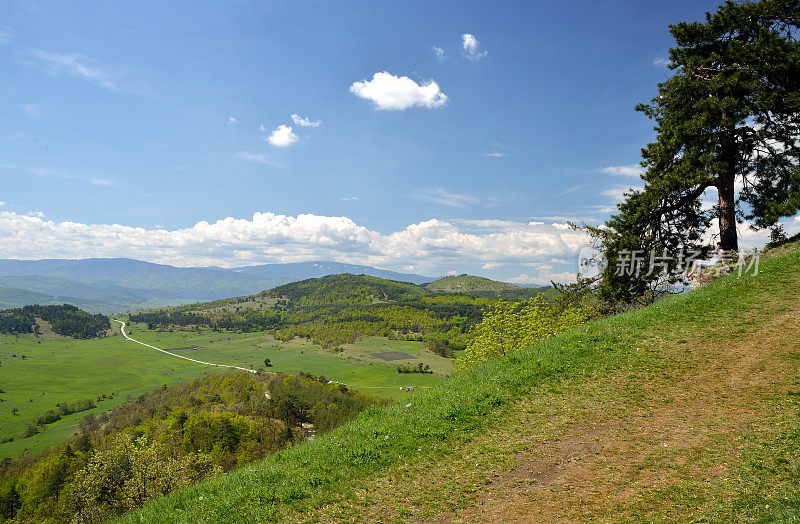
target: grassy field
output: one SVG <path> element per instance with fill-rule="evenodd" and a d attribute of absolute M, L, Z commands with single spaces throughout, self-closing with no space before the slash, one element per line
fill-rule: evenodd
<path fill-rule="evenodd" d="M 271 336 L 261 333 L 234 334 L 230 333 L 209 333 L 199 334 L 178 332 L 174 333 L 146 331 L 143 325 L 134 324 L 132 337 L 162 349 L 198 346 L 198 350 L 181 350 L 179 354 L 207 362 L 235 365 L 247 368 L 264 368 L 264 358 L 270 358 L 272 365 L 269 371 L 291 373 L 304 372 L 324 376 L 328 379 L 343 383 L 354 389 L 398 400 L 408 398 L 410 393 L 399 389 L 404 386 L 419 388 L 429 387 L 440 381 L 443 375 L 452 372 L 452 361 L 427 351 L 421 342 L 394 341 L 378 337 L 367 337 L 354 344 L 347 345 L 344 352 L 339 353 L 316 346 L 305 340 L 297 339 L 287 342 L 276 341 Z M 398 363 L 427 363 L 439 375 L 421 374 L 399 374 L 396 370 Z M 371 354 L 386 351 L 395 351 L 410 354 L 417 358 L 392 361 L 384 361 Z"/>
<path fill-rule="evenodd" d="M 795 251 L 762 263 L 759 276 L 729 277 L 686 295 L 670 297 L 651 307 L 598 321 L 514 354 L 458 374 L 405 403 L 367 411 L 351 423 L 244 468 L 159 499 L 123 518 L 122 522 L 395 521 L 740 521 L 779 522 L 800 520 L 800 332 L 796 329 L 800 313 L 800 253 Z"/>
<path fill-rule="evenodd" d="M 226 369 L 203 366 L 165 355 L 122 339 L 115 324 L 114 336 L 96 340 L 76 340 L 50 335 L 39 338 L 32 336 L 0 336 L 0 396 L 0 437 L 20 434 L 29 423 L 58 403 L 94 399 L 98 406 L 92 412 L 99 413 L 164 384 L 176 384 L 210 372 L 226 372 Z M 198 350 L 179 350 L 180 354 L 208 362 L 261 368 L 265 358 L 270 358 L 273 365 L 269 371 L 291 373 L 303 372 L 320 375 L 374 395 L 400 400 L 411 398 L 420 390 L 433 385 L 442 379 L 442 375 L 398 374 L 395 367 L 400 363 L 424 362 L 438 373 L 447 374 L 453 369 L 450 361 L 426 351 L 421 343 L 369 338 L 352 345 L 339 354 L 316 347 L 304 341 L 278 342 L 263 334 L 185 333 L 148 332 L 142 325 L 133 325 L 133 337 L 164 349 L 198 346 Z M 41 451 L 74 435 L 79 421 L 87 412 L 67 416 L 31 437 L 0 444 L 0 459 Z M 370 354 L 382 351 L 400 351 L 413 355 L 417 359 L 385 362 Z M 401 386 L 414 386 L 414 392 L 401 391 Z M 96 400 L 103 395 L 114 398 Z"/>

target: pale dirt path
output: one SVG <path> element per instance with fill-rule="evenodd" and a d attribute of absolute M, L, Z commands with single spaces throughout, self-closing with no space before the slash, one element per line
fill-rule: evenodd
<path fill-rule="evenodd" d="M 139 341 L 128 336 L 125 331 L 126 323 L 120 320 L 112 319 L 114 321 L 120 323 L 120 331 L 125 339 L 155 350 L 173 357 L 182 359 L 203 365 L 215 367 L 221 367 L 240 370 L 255 374 L 255 370 L 240 367 L 231 365 L 215 364 L 194 359 L 173 353 Z"/>
<path fill-rule="evenodd" d="M 523 449 L 516 454 L 513 466 L 490 481 L 467 507 L 440 515 L 439 522 L 529 522 L 543 520 L 563 522 L 635 520 L 646 514 L 654 520 L 678 521 L 695 518 L 686 506 L 656 509 L 646 501 L 648 496 L 707 483 L 717 484 L 717 496 L 727 496 L 736 489 L 730 482 L 730 469 L 739 459 L 741 434 L 764 430 L 773 408 L 773 398 L 782 394 L 796 372 L 781 355 L 800 345 L 800 309 L 796 307 L 741 341 L 724 340 L 706 347 L 702 365 L 655 380 L 635 379 L 622 386 L 640 398 L 637 402 L 624 399 L 595 400 L 594 394 L 609 386 L 598 385 L 573 394 L 583 394 L 588 410 L 549 435 L 528 435 L 521 437 Z M 712 491 L 706 490 L 708 499 L 693 509 L 701 513 L 716 501 Z M 549 415 L 555 418 L 564 415 L 557 409 Z"/>

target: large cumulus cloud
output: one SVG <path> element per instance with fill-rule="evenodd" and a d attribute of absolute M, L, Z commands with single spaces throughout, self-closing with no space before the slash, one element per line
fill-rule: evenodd
<path fill-rule="evenodd" d="M 224 218 L 214 222 L 202 221 L 183 229 L 146 228 L 115 224 L 91 224 L 51 220 L 40 214 L 22 214 L 3 210 L 0 214 L 0 258 L 52 258 L 127 257 L 182 266 L 213 265 L 228 267 L 249 264 L 323 259 L 372 265 L 399 270 L 413 270 L 440 275 L 454 268 L 477 267 L 500 267 L 508 264 L 535 267 L 557 258 L 572 258 L 586 242 L 584 235 L 558 223 L 433 219 L 410 225 L 400 230 L 386 233 L 371 230 L 349 218 L 306 214 L 290 216 L 266 212 L 255 213 L 251 218 Z"/>

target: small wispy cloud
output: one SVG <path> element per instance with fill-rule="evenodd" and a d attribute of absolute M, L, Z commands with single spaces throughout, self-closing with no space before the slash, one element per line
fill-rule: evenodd
<path fill-rule="evenodd" d="M 0 44 L 4 44 L 10 41 L 12 37 L 12 33 L 10 29 L 4 27 L 0 27 Z"/>
<path fill-rule="evenodd" d="M 40 50 L 35 50 L 32 54 L 43 62 L 50 73 L 65 72 L 72 75 L 80 77 L 89 82 L 116 92 L 117 87 L 112 79 L 112 75 L 109 70 L 95 66 L 90 64 L 88 58 L 79 54 L 65 54 L 51 53 Z"/>
<path fill-rule="evenodd" d="M 568 188 L 563 191 L 558 195 L 561 196 L 573 193 L 578 191 L 586 187 L 586 184 L 578 184 L 580 185 L 575 185 Z"/>
<path fill-rule="evenodd" d="M 254 153 L 246 151 L 241 151 L 236 154 L 236 157 L 242 160 L 253 163 L 260 163 L 262 164 L 276 166 L 280 164 L 263 154 L 259 153 Z"/>
<path fill-rule="evenodd" d="M 504 157 L 507 155 L 505 153 L 497 152 L 491 152 L 489 153 L 484 153 L 481 155 L 487 157 L 500 158 Z"/>
<path fill-rule="evenodd" d="M 354 201 L 360 199 L 356 196 L 351 196 L 349 197 L 340 197 L 339 200 L 346 201 Z"/>
<path fill-rule="evenodd" d="M 608 197 L 616 202 L 620 202 L 624 200 L 626 193 L 633 188 L 630 186 L 616 186 L 600 192 L 600 194 L 604 196 Z"/>
<path fill-rule="evenodd" d="M 303 118 L 296 114 L 291 114 L 291 118 L 294 124 L 301 127 L 319 127 L 322 123 L 322 121 L 312 121 L 308 118 Z"/>
<path fill-rule="evenodd" d="M 639 177 L 644 173 L 644 169 L 639 164 L 633 164 L 631 165 L 609 166 L 599 169 L 600 172 L 614 176 Z"/>
<path fill-rule="evenodd" d="M 64 172 L 54 169 L 45 167 L 25 165 L 5 164 L 0 164 L 0 170 L 7 170 L 23 172 L 35 176 L 56 178 L 60 179 L 81 181 L 92 185 L 99 186 L 111 187 L 117 184 L 112 180 L 100 177 L 82 176 Z"/>
<path fill-rule="evenodd" d="M 435 46 L 432 46 L 431 49 L 434 53 L 435 56 L 437 60 L 442 61 L 449 57 L 447 57 L 443 48 Z"/>
<path fill-rule="evenodd" d="M 440 187 L 436 187 L 418 191 L 415 196 L 419 200 L 430 202 L 451 207 L 455 207 L 464 208 L 470 205 L 478 204 L 479 200 L 476 198 L 468 195 L 451 192 Z"/>
<path fill-rule="evenodd" d="M 6 204 L 6 202 L 4 201 L 0 201 L 0 207 L 5 206 Z"/>
<path fill-rule="evenodd" d="M 669 65 L 670 64 L 670 60 L 668 58 L 660 57 L 653 60 L 652 65 L 658 67 L 665 67 Z"/>
<path fill-rule="evenodd" d="M 232 116 L 227 119 L 228 126 L 229 125 L 231 125 L 238 124 L 238 120 L 234 117 Z"/>
<path fill-rule="evenodd" d="M 466 57 L 471 60 L 475 61 L 486 56 L 488 51 L 479 52 L 480 43 L 476 37 L 472 34 L 466 33 L 462 35 L 462 46 Z"/>
<path fill-rule="evenodd" d="M 273 146 L 285 148 L 291 145 L 299 140 L 299 138 L 293 131 L 293 127 L 282 124 L 271 133 L 265 140 Z"/>
<path fill-rule="evenodd" d="M 28 117 L 35 119 L 40 118 L 42 114 L 41 108 L 35 104 L 27 103 L 19 106 L 22 111 L 26 113 Z"/>

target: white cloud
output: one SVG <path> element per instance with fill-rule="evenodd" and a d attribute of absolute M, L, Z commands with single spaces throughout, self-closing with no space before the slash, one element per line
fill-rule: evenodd
<path fill-rule="evenodd" d="M 230 125 L 233 125 L 238 123 L 238 120 L 234 117 L 232 116 L 227 119 L 227 123 Z"/>
<path fill-rule="evenodd" d="M 419 200 L 430 202 L 447 206 L 464 208 L 478 203 L 479 199 L 471 196 L 448 191 L 440 187 L 419 190 L 415 193 L 415 197 Z"/>
<path fill-rule="evenodd" d="M 523 273 L 515 277 L 509 278 L 508 282 L 519 285 L 550 285 L 552 281 L 561 283 L 572 282 L 576 280 L 577 274 L 572 272 L 566 272 L 552 273 L 550 267 L 544 268 L 544 267 L 539 270 L 538 274 L 534 275 Z"/>
<path fill-rule="evenodd" d="M 282 124 L 272 132 L 266 140 L 271 144 L 277 147 L 287 147 L 299 140 L 298 136 L 293 131 L 292 127 Z"/>
<path fill-rule="evenodd" d="M 660 57 L 653 60 L 652 64 L 657 67 L 665 67 L 669 65 L 670 64 L 670 60 L 668 58 Z"/>
<path fill-rule="evenodd" d="M 440 89 L 437 83 L 432 80 L 419 84 L 406 76 L 399 77 L 385 71 L 374 74 L 372 80 L 365 80 L 353 83 L 350 87 L 350 91 L 358 97 L 369 100 L 375 103 L 377 110 L 405 110 L 413 107 L 436 108 L 445 104 L 448 98 Z"/>
<path fill-rule="evenodd" d="M 291 114 L 291 118 L 294 124 L 301 127 L 319 127 L 322 122 L 320 121 L 312 121 L 307 118 L 303 118 L 296 114 Z"/>
<path fill-rule="evenodd" d="M 437 60 L 441 61 L 447 58 L 444 49 L 441 48 L 436 46 L 432 46 L 430 50 L 433 50 L 434 54 L 437 59 Z"/>
<path fill-rule="evenodd" d="M 610 166 L 599 169 L 599 171 L 603 173 L 615 176 L 619 176 L 640 177 L 644 172 L 644 168 L 636 163 L 631 165 Z"/>
<path fill-rule="evenodd" d="M 482 154 L 482 156 L 498 158 L 502 158 L 502 157 L 506 156 L 505 153 L 495 152 L 491 152 L 493 153 L 486 153 Z"/>
<path fill-rule="evenodd" d="M 625 198 L 625 194 L 629 191 L 635 187 L 631 186 L 614 186 L 614 187 L 601 191 L 600 194 L 609 198 L 615 203 L 622 202 Z"/>
<path fill-rule="evenodd" d="M 46 65 L 48 70 L 54 74 L 60 71 L 64 71 L 68 73 L 82 78 L 96 85 L 112 90 L 116 90 L 116 86 L 112 79 L 111 73 L 106 69 L 90 65 L 87 58 L 79 54 L 59 54 L 36 50 L 33 55 L 43 61 Z"/>
<path fill-rule="evenodd" d="M 761 249 L 769 240 L 771 233 L 769 229 L 753 229 L 751 221 L 745 221 L 737 224 L 737 229 L 738 241 L 740 250 L 751 250 L 755 248 Z M 788 237 L 800 233 L 800 215 L 780 220 L 778 224 L 782 226 Z M 706 232 L 703 239 L 707 244 L 712 244 L 719 240 L 719 227 L 717 218 L 713 218 L 710 223 L 710 227 Z"/>
<path fill-rule="evenodd" d="M 2 201 L 0 201 L 0 207 L 5 206 L 6 204 L 6 202 Z"/>
<path fill-rule="evenodd" d="M 253 153 L 246 151 L 241 151 L 235 156 L 240 159 L 248 162 L 265 164 L 266 165 L 279 165 L 279 164 L 265 155 L 260 153 Z"/>
<path fill-rule="evenodd" d="M 400 230 L 386 234 L 370 230 L 348 218 L 302 214 L 295 217 L 270 213 L 256 213 L 249 219 L 228 217 L 212 223 L 201 221 L 188 228 L 171 230 L 153 229 L 115 224 L 89 224 L 69 221 L 57 222 L 40 215 L 25 215 L 0 210 L 0 250 L 6 258 L 46 258 L 129 257 L 182 266 L 215 265 L 229 267 L 248 263 L 271 262 L 288 262 L 325 259 L 405 270 L 409 267 L 426 274 L 440 274 L 457 267 L 481 267 L 487 264 L 514 264 L 541 268 L 539 278 L 544 278 L 544 268 L 555 257 L 571 260 L 587 242 L 584 233 L 556 228 L 552 224 L 508 222 L 501 228 L 486 228 L 476 231 L 449 221 L 434 219 L 412 224 Z"/>
<path fill-rule="evenodd" d="M 465 56 L 471 60 L 477 60 L 487 55 L 488 51 L 478 52 L 480 44 L 476 37 L 472 34 L 466 33 L 462 35 L 462 46 L 465 52 Z"/>

